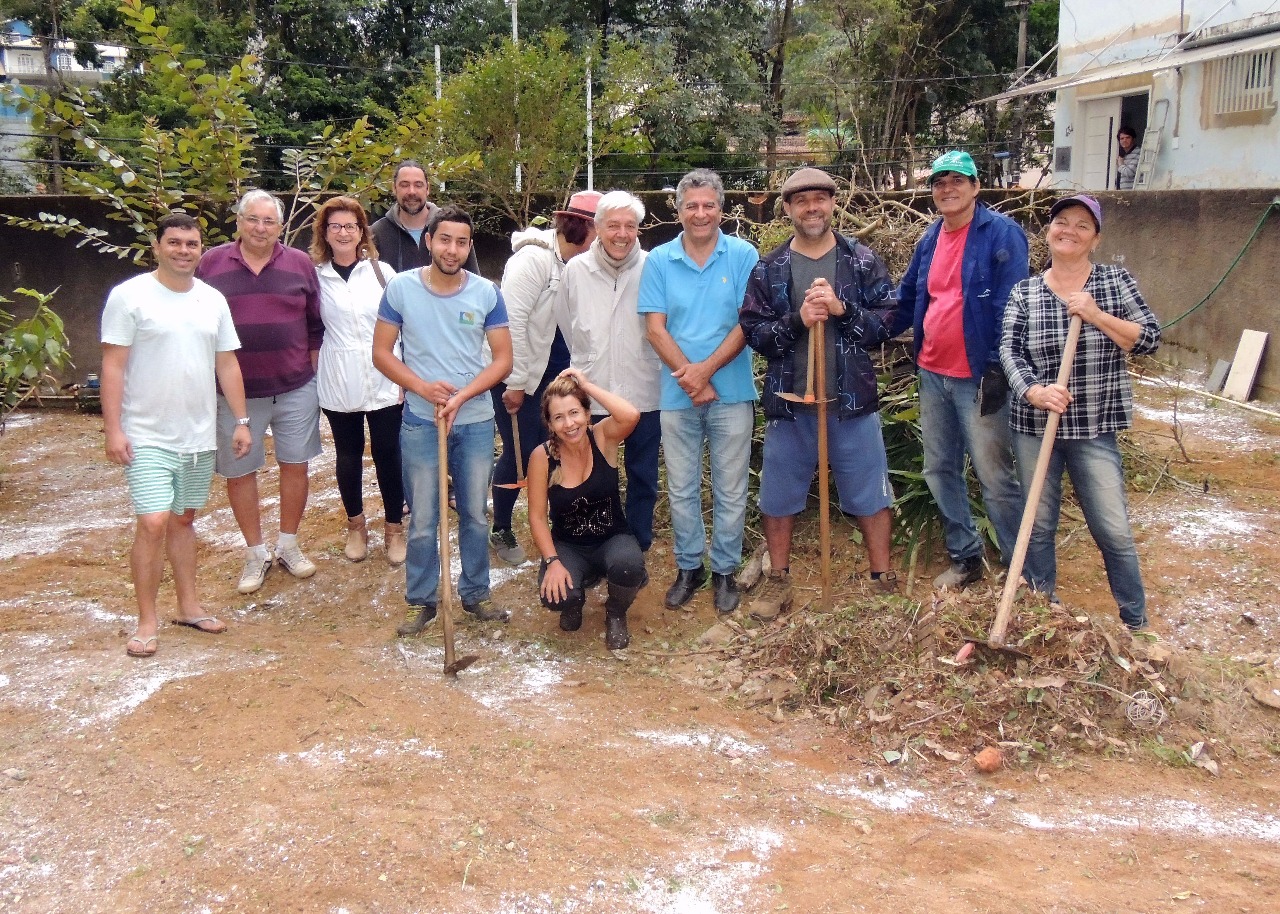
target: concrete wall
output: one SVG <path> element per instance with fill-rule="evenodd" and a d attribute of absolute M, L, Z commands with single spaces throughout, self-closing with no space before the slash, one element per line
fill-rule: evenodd
<path fill-rule="evenodd" d="M 1106 222 L 1099 259 L 1123 264 L 1135 274 L 1145 298 L 1162 321 L 1169 321 L 1202 299 L 1229 268 L 1276 194 L 1276 190 L 1237 190 L 1233 191 L 1154 191 L 1101 194 Z M 1255 242 L 1215 296 L 1197 312 L 1166 332 L 1160 358 L 1198 368 L 1209 367 L 1216 358 L 1231 359 L 1244 328 L 1271 333 L 1272 343 L 1262 363 L 1256 397 L 1280 402 L 1280 310 L 1277 306 L 1275 268 L 1280 262 L 1280 210 L 1278 206 L 1269 216 Z M 0 224 L 0 291 L 7 295 L 17 285 L 47 291 L 60 286 L 53 305 L 66 322 L 76 367 L 66 378 L 80 378 L 99 366 L 98 320 L 108 288 L 143 269 L 74 245 L 75 241 Z M 96 205 L 76 197 L 0 197 L 0 214 L 34 215 L 42 210 L 62 213 L 100 227 L 109 225 Z M 679 228 L 667 203 L 669 193 L 642 194 L 651 212 L 641 242 L 649 249 L 675 236 Z M 496 233 L 477 237 L 477 253 L 483 275 L 498 280 L 509 251 L 509 237 Z M 774 210 L 775 195 L 731 194 L 726 207 L 742 206 L 750 219 L 764 222 Z M 916 206 L 928 206 L 928 196 L 894 195 Z M 1055 195 L 1042 192 L 1038 198 L 1047 207 Z M 984 191 L 984 199 L 995 200 L 1003 191 Z"/>

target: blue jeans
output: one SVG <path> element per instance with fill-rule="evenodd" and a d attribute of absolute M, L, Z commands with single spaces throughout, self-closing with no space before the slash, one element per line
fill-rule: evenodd
<path fill-rule="evenodd" d="M 623 465 L 626 481 L 624 500 L 624 514 L 630 529 L 643 551 L 648 551 L 653 542 L 653 515 L 657 500 L 659 475 L 659 450 L 661 442 L 661 423 L 659 410 L 641 412 L 639 423 L 625 441 L 623 447 Z M 604 416 L 592 416 L 592 423 L 601 421 Z"/>
<path fill-rule="evenodd" d="M 706 530 L 702 512 L 701 483 L 702 455 L 705 441 L 710 456 L 712 510 L 711 571 L 722 574 L 734 573 L 740 563 L 748 493 L 749 464 L 754 417 L 753 402 L 723 403 L 717 400 L 703 406 L 661 411 L 661 428 L 677 568 L 688 570 L 701 567 L 706 546 Z"/>
<path fill-rule="evenodd" d="M 489 571 L 488 527 L 485 511 L 489 474 L 494 454 L 494 421 L 490 420 L 454 426 L 448 436 L 448 469 L 451 474 L 459 519 L 458 539 L 461 564 L 458 592 L 464 602 L 475 603 L 488 599 L 490 594 Z M 414 509 L 411 513 L 407 544 L 406 577 L 406 602 L 415 606 L 437 603 L 439 571 L 438 531 L 439 521 L 439 471 L 437 427 L 433 422 L 425 422 L 405 409 L 400 439 L 405 487 Z"/>
<path fill-rule="evenodd" d="M 971 461 L 1004 563 L 1008 564 L 1014 550 L 1024 502 L 1015 466 L 1009 423 L 1009 405 L 987 416 L 980 416 L 977 381 L 971 378 L 956 379 L 919 369 L 919 392 L 925 480 L 942 516 L 947 552 L 954 562 L 983 555 L 983 542 L 973 518 L 965 472 L 966 453 Z"/>
<path fill-rule="evenodd" d="M 1038 505 L 1023 576 L 1037 590 L 1053 595 L 1056 584 L 1056 562 L 1055 539 L 1061 504 L 1063 470 L 1068 472 L 1091 534 L 1102 554 L 1111 591 L 1117 603 L 1122 621 L 1132 627 L 1146 623 L 1145 598 L 1136 549 L 1127 515 L 1126 492 L 1120 454 L 1114 433 L 1090 439 L 1059 440 L 1055 442 L 1042 495 Z M 1014 434 L 1014 446 L 1024 487 L 1030 485 L 1042 439 L 1038 436 Z"/>

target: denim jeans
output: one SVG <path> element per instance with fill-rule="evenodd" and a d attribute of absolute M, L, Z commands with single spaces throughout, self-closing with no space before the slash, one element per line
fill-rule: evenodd
<path fill-rule="evenodd" d="M 679 569 L 691 570 L 701 566 L 707 537 L 702 508 L 701 487 L 702 454 L 705 443 L 710 456 L 712 510 L 711 571 L 722 574 L 734 573 L 740 563 L 748 493 L 749 465 L 755 406 L 752 402 L 722 403 L 717 400 L 705 405 L 661 412 L 661 426 L 676 563 Z"/>
<path fill-rule="evenodd" d="M 1056 584 L 1056 562 L 1055 539 L 1061 504 L 1063 470 L 1068 472 L 1089 529 L 1102 554 L 1111 591 L 1117 603 L 1122 621 L 1131 627 L 1146 623 L 1145 598 L 1136 549 L 1127 514 L 1126 493 L 1120 454 L 1114 433 L 1094 438 L 1059 440 L 1055 442 L 1042 495 L 1038 505 L 1024 570 L 1024 578 L 1036 589 L 1053 595 Z M 1014 446 L 1023 483 L 1029 487 L 1042 439 L 1037 436 L 1014 434 Z"/>
<path fill-rule="evenodd" d="M 474 603 L 488 599 L 490 594 L 489 571 L 488 527 L 485 511 L 489 474 L 494 454 L 494 421 L 490 420 L 453 426 L 448 436 L 448 470 L 452 477 L 459 521 L 458 539 L 461 564 L 458 592 L 463 602 Z M 401 431 L 402 465 L 406 490 L 414 507 L 411 513 L 407 544 L 406 579 L 406 602 L 415 606 L 437 603 L 439 570 L 438 532 L 439 518 L 439 472 L 437 427 L 433 422 L 424 423 L 406 409 Z"/>
<path fill-rule="evenodd" d="M 625 441 L 623 447 L 623 466 L 626 482 L 624 498 L 624 513 L 628 526 L 643 550 L 647 552 L 653 542 L 653 515 L 657 500 L 659 475 L 659 450 L 661 442 L 661 423 L 659 410 L 641 412 L 639 423 Z M 592 423 L 600 422 L 604 416 L 592 416 Z"/>
<path fill-rule="evenodd" d="M 967 452 L 981 489 L 984 504 L 993 525 L 1003 562 L 1007 564 L 1014 550 L 1024 502 L 1015 467 L 1009 423 L 1009 405 L 987 416 L 980 416 L 977 381 L 971 378 L 956 379 L 919 369 L 919 389 L 925 480 L 942 516 L 946 548 L 954 562 L 982 555 L 984 547 L 970 508 L 969 491 L 965 476 L 965 457 Z"/>

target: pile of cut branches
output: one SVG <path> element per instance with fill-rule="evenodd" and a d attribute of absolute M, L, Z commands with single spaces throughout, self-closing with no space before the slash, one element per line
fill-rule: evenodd
<path fill-rule="evenodd" d="M 1125 631 L 1118 621 L 1077 614 L 1033 595 L 1019 602 L 1007 643 L 1025 656 L 975 646 L 964 660 L 956 657 L 969 641 L 984 642 L 999 593 L 979 586 L 960 593 L 938 592 L 921 603 L 897 597 L 879 597 L 857 591 L 856 583 L 837 595 L 836 608 L 825 614 L 813 604 L 760 628 L 727 619 L 705 633 L 691 679 L 769 713 L 806 712 L 864 737 L 891 764 L 915 755 L 957 761 L 981 746 L 996 742 L 1023 761 L 1060 758 L 1075 752 L 1122 754 L 1149 743 L 1172 746 L 1205 742 L 1204 729 L 1213 730 L 1212 713 L 1200 714 L 1214 698 L 1186 663 L 1174 661 L 1165 645 Z M 1215 733 L 1226 743 L 1231 733 Z"/>

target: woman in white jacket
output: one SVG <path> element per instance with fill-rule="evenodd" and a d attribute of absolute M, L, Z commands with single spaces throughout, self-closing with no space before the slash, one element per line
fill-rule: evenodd
<path fill-rule="evenodd" d="M 326 201 L 316 214 L 311 249 L 321 288 L 321 309 L 325 332 L 317 369 L 319 402 L 331 426 L 336 452 L 336 474 L 340 495 L 348 518 L 345 554 L 350 561 L 362 561 L 368 553 L 367 527 L 363 507 L 363 464 L 366 422 L 369 429 L 370 448 L 385 512 L 384 539 L 389 562 L 397 566 L 406 560 L 406 544 L 403 522 L 404 501 L 399 436 L 402 409 L 400 388 L 375 369 L 372 362 L 372 339 L 382 291 L 395 270 L 379 261 L 363 207 L 355 199 L 343 196 Z"/>
<path fill-rule="evenodd" d="M 513 419 L 519 426 L 522 461 L 526 467 L 533 450 L 549 436 L 541 418 L 540 406 L 544 390 L 570 363 L 570 353 L 557 324 L 554 308 L 563 268 L 569 260 L 588 249 L 594 239 L 596 204 L 602 194 L 590 190 L 573 194 L 566 209 L 554 212 L 554 228 L 531 228 L 512 234 L 513 254 L 505 265 L 501 287 L 508 314 L 513 353 L 513 369 L 505 381 L 492 389 L 496 422 L 503 449 L 493 468 L 493 524 L 489 541 L 499 559 L 514 566 L 523 563 L 527 557 L 512 531 L 512 514 L 519 490 L 500 487 L 516 482 L 517 474 L 512 428 Z"/>

